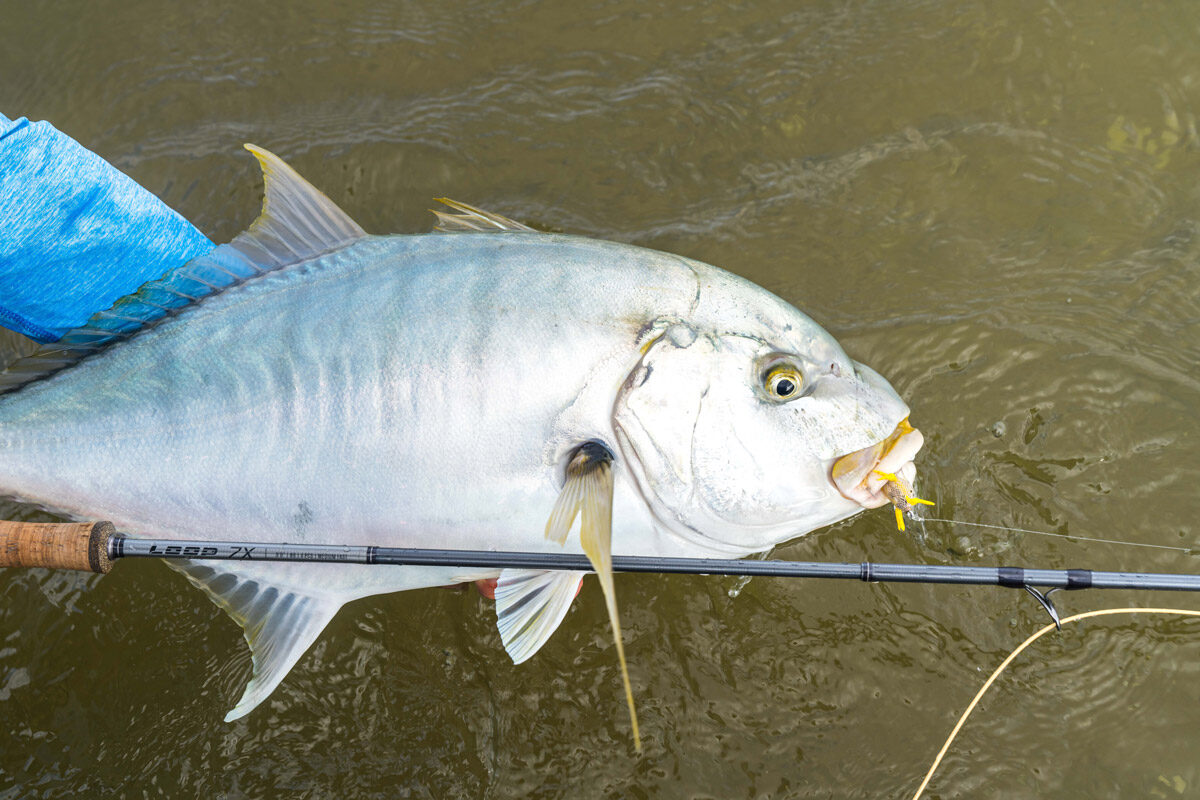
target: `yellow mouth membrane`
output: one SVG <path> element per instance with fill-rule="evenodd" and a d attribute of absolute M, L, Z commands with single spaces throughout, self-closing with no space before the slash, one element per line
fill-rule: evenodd
<path fill-rule="evenodd" d="M 915 475 L 915 466 L 912 460 L 923 444 L 923 435 L 905 418 L 898 423 L 894 431 L 880 442 L 838 458 L 831 467 L 830 478 L 837 489 L 846 497 L 857 502 L 865 508 L 877 508 L 891 503 L 894 507 L 898 530 L 905 531 L 904 517 L 915 520 L 920 518 L 914 506 L 934 504 L 915 496 L 912 486 Z"/>

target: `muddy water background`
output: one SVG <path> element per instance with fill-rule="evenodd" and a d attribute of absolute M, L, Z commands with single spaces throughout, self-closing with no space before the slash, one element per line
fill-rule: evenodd
<path fill-rule="evenodd" d="M 0 2 L 0 111 L 49 120 L 125 170 L 219 241 L 229 239 L 255 216 L 261 185 L 242 141 L 279 152 L 373 233 L 427 230 L 431 197 L 447 195 L 545 227 L 661 248 L 724 266 L 761 283 L 807 311 L 899 388 L 929 440 L 920 463 L 923 492 L 958 519 L 1181 546 L 1197 542 L 1200 386 L 1200 160 L 1194 113 L 1200 102 L 1200 5 L 1188 3 L 628 3 L 267 3 Z M 905 797 L 985 674 L 1045 616 L 1023 593 L 990 588 L 894 587 L 755 579 L 734 599 L 730 579 L 641 576 L 619 577 L 627 649 L 647 751 L 633 755 L 600 592 L 589 583 L 559 632 L 532 662 L 514 668 L 502 652 L 490 607 L 473 593 L 433 590 L 368 599 L 346 607 L 268 702 L 246 720 L 220 722 L 247 679 L 250 661 L 236 626 L 178 575 L 157 563 L 124 563 L 103 580 L 33 571 L 0 574 L 0 797 Z M 1200 625 L 1120 617 L 1067 630 L 1024 656 L 970 723 L 932 786 L 938 797 L 1174 797 L 1200 794 Z M 1195 556 L 932 525 L 924 543 L 896 533 L 886 511 L 812 534 L 779 550 L 785 558 L 1198 571 Z M 1200 606 L 1190 596 L 1092 592 L 1059 597 L 1064 613 L 1118 604 Z M 35 518 L 34 510 L 0 504 L 0 515 Z"/>

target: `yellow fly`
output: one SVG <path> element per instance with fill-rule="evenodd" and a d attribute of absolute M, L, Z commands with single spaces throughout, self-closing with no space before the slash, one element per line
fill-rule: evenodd
<path fill-rule="evenodd" d="M 931 501 L 919 498 L 914 495 L 912 488 L 903 478 L 891 473 L 876 471 L 874 472 L 887 481 L 883 487 L 883 492 L 893 504 L 898 530 L 902 532 L 906 530 L 904 520 L 905 515 L 914 520 L 919 519 L 913 504 L 933 506 L 936 504 Z"/>

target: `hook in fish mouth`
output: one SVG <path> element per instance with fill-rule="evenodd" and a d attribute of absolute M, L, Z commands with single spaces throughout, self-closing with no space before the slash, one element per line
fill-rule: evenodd
<path fill-rule="evenodd" d="M 868 509 L 884 506 L 891 502 L 884 489 L 888 481 L 887 475 L 897 475 L 911 486 L 915 478 L 916 470 L 913 459 L 924 443 L 922 433 L 910 425 L 906 416 L 889 436 L 876 444 L 842 456 L 835 460 L 831 468 L 830 479 L 842 495 Z"/>

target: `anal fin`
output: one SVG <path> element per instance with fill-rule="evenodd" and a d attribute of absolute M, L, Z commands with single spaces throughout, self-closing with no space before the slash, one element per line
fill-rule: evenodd
<path fill-rule="evenodd" d="M 246 715 L 267 698 L 312 644 L 341 606 L 341 602 L 280 587 L 201 564 L 181 561 L 169 563 L 187 576 L 189 580 L 203 590 L 241 626 L 252 655 L 253 674 L 240 699 L 224 718 L 227 723 Z"/>

